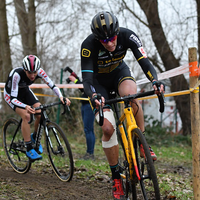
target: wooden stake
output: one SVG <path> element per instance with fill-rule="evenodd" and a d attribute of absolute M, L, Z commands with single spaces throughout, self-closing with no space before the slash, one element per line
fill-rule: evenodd
<path fill-rule="evenodd" d="M 194 200 L 200 200 L 200 134 L 199 107 L 199 86 L 196 86 L 197 82 L 198 82 L 199 72 L 198 64 L 197 59 L 197 49 L 195 48 L 189 48 L 189 61 L 190 81 L 190 98 L 191 118 L 191 124 L 192 144 L 192 151 L 193 163 L 192 161 L 193 167 L 193 184 Z"/>

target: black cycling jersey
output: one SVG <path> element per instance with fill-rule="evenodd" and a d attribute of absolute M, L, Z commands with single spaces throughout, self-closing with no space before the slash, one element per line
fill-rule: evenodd
<path fill-rule="evenodd" d="M 81 64 L 83 81 L 84 89 L 85 93 L 90 97 L 92 97 L 92 93 L 96 92 L 93 81 L 94 77 L 98 79 L 95 74 L 98 74 L 101 78 L 105 76 L 108 80 L 111 74 L 124 65 L 123 59 L 125 56 L 128 49 L 130 48 L 141 67 L 143 71 L 149 80 L 157 79 L 157 74 L 154 68 L 148 59 L 142 45 L 142 43 L 136 34 L 132 31 L 128 29 L 124 28 L 120 28 L 120 31 L 117 37 L 117 44 L 116 48 L 114 52 L 108 52 L 100 42 L 100 41 L 96 40 L 93 34 L 90 34 L 83 42 L 81 46 Z"/>

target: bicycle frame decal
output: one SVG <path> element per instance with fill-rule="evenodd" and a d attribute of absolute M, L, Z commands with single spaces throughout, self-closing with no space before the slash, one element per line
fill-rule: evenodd
<path fill-rule="evenodd" d="M 126 107 L 128 108 L 124 108 L 124 114 L 120 117 L 119 122 L 120 122 L 118 126 L 121 134 L 122 140 L 124 144 L 125 151 L 127 159 L 129 163 L 129 165 L 131 165 L 130 159 L 131 160 L 132 158 L 134 165 L 135 171 L 139 181 L 141 178 L 139 174 L 138 168 L 136 160 L 135 152 L 133 147 L 132 136 L 132 132 L 135 128 L 139 128 L 138 127 L 136 124 L 136 122 L 130 107 Z M 123 124 L 122 124 L 125 119 L 127 120 L 126 126 L 127 128 L 128 134 L 127 136 L 124 130 Z M 133 167 L 134 166 L 129 166 L 130 172 L 131 177 L 133 177 Z"/>

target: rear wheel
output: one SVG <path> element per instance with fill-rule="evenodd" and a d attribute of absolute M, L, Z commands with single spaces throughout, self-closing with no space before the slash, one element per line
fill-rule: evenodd
<path fill-rule="evenodd" d="M 141 178 L 140 183 L 140 187 L 137 187 L 137 189 L 138 199 L 153 200 L 160 200 L 160 194 L 158 182 L 156 173 L 154 165 L 150 152 L 149 147 L 144 136 L 140 130 L 141 129 L 134 129 L 133 132 L 133 142 L 136 156 L 137 164 L 139 169 L 139 173 Z M 140 157 L 140 144 L 142 144 L 144 149 L 145 155 L 144 159 Z"/>
<path fill-rule="evenodd" d="M 26 155 L 26 149 L 21 131 L 21 126 L 20 128 L 19 123 L 16 119 L 10 118 L 12 119 L 8 119 L 4 124 L 3 129 L 3 144 L 6 155 L 8 159 L 9 163 L 14 170 L 18 173 L 24 174 L 24 173 L 28 172 L 31 166 L 31 163 L 29 159 Z"/>
<path fill-rule="evenodd" d="M 49 160 L 56 175 L 61 181 L 69 181 L 71 180 L 73 176 L 74 168 L 73 158 L 70 146 L 68 141 L 63 131 L 62 130 L 56 123 L 50 122 L 47 126 L 48 132 L 48 136 L 46 136 L 46 143 Z"/>

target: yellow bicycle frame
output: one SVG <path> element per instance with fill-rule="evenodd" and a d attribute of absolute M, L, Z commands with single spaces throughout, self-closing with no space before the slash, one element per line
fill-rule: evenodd
<path fill-rule="evenodd" d="M 130 176 L 131 180 L 133 178 L 134 168 L 135 170 L 136 175 L 139 181 L 141 178 L 139 174 L 138 168 L 136 160 L 136 157 L 133 145 L 132 136 L 132 131 L 136 128 L 138 128 L 136 121 L 133 115 L 132 107 L 125 107 L 124 110 L 124 112 L 119 119 L 118 126 L 121 136 L 124 147 L 125 152 L 127 160 L 129 164 L 129 168 Z M 126 134 L 123 125 L 123 123 L 126 118 L 126 124 L 127 136 Z M 133 162 L 130 161 L 133 160 Z"/>

